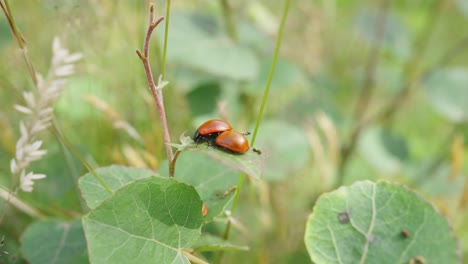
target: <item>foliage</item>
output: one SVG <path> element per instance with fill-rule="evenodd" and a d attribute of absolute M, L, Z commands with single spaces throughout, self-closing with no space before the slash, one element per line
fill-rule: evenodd
<path fill-rule="evenodd" d="M 0 113 L 0 263 L 311 263 L 406 263 L 424 260 L 428 263 L 461 263 L 468 250 L 468 157 L 467 152 L 468 132 L 468 51 L 467 4 L 462 0 L 392 1 L 292 1 L 289 11 L 283 7 L 286 1 L 172 1 L 169 23 L 166 18 L 154 30 L 146 58 L 144 48 L 137 57 L 135 49 L 144 47 L 148 26 L 148 1 L 0 1 L 4 8 L 0 20 Z M 33 135 L 31 142 L 41 142 L 39 159 L 22 170 L 44 173 L 29 189 L 31 193 L 16 191 L 18 185 L 10 171 L 10 161 L 17 156 L 17 142 L 25 132 L 18 130 L 23 116 L 15 110 L 15 105 L 25 105 L 23 94 L 40 95 L 33 72 L 48 72 L 54 54 L 50 47 L 56 35 L 64 48 L 84 55 L 75 65 L 75 74 L 68 77 L 55 106 L 52 128 Z M 200 124 L 211 118 L 225 119 L 238 132 L 249 131 L 250 150 L 244 154 L 234 154 L 206 143 L 196 144 L 183 133 L 192 134 Z M 168 1 L 156 0 L 154 17 L 164 16 Z M 141 62 L 151 64 L 155 91 L 148 89 L 147 72 Z M 263 115 L 259 115 L 266 84 L 270 84 Z M 283 13 L 288 14 L 282 38 L 278 38 Z M 166 55 L 164 51 L 165 24 L 169 24 Z M 279 57 L 275 58 L 276 39 L 281 45 Z M 162 71 L 168 84 L 157 80 Z M 174 152 L 174 160 L 166 151 L 169 145 Z M 167 122 L 162 119 L 161 106 Z"/>

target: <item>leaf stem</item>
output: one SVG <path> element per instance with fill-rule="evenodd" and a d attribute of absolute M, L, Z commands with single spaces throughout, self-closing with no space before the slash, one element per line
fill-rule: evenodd
<path fill-rule="evenodd" d="M 165 17 L 160 17 L 155 20 L 154 17 L 154 6 L 152 3 L 150 6 L 150 13 L 149 24 L 145 38 L 144 45 L 143 54 L 138 50 L 135 51 L 143 63 L 148 82 L 150 88 L 157 107 L 161 123 L 165 145 L 166 150 L 167 158 L 170 162 L 173 158 L 173 154 L 172 147 L 169 145 L 171 141 L 169 131 L 167 124 L 162 92 L 162 86 L 156 86 L 151 69 L 149 58 L 149 49 L 150 39 L 153 31 L 162 21 Z M 161 83 L 162 78 L 161 76 L 160 81 Z M 165 63 L 163 63 L 164 68 Z"/>
<path fill-rule="evenodd" d="M 175 168 L 176 162 L 179 156 L 182 152 L 183 151 L 177 150 L 174 156 L 169 165 L 169 177 L 174 177 L 175 173 Z"/>
<path fill-rule="evenodd" d="M 189 259 L 191 263 L 200 264 L 209 264 L 209 263 L 193 255 L 186 251 L 183 250 L 181 251 L 183 255 L 184 255 Z"/>

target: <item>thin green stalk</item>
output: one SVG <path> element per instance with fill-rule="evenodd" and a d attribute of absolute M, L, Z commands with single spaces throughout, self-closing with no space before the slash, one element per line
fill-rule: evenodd
<path fill-rule="evenodd" d="M 4 5 L 1 5 L 1 6 L 10 25 L 10 28 L 14 37 L 16 40 L 20 49 L 22 52 L 23 58 L 27 64 L 28 70 L 35 87 L 37 88 L 37 76 L 36 78 L 35 70 L 31 61 L 29 58 L 27 47 L 22 36 L 17 27 L 13 14 L 12 14 L 8 0 L 4 0 Z"/>
<path fill-rule="evenodd" d="M 164 81 L 166 70 L 166 62 L 167 48 L 168 38 L 169 28 L 170 16 L 170 12 L 171 0 L 167 0 L 166 6 L 165 25 L 164 41 L 163 52 L 162 62 L 161 71 L 162 78 Z"/>
<path fill-rule="evenodd" d="M 285 4 L 284 6 L 283 13 L 276 41 L 275 48 L 268 78 L 257 119 L 251 142 L 251 146 L 254 145 L 259 128 L 263 116 L 266 103 L 270 89 L 275 70 L 277 60 L 282 40 L 284 30 L 288 13 L 289 12 L 290 0 L 285 0 Z M 231 212 L 235 212 L 239 198 L 241 189 L 245 180 L 246 175 L 242 174 L 238 182 L 236 191 L 231 208 Z M 229 231 L 231 226 L 228 221 L 224 234 L 224 239 L 229 239 Z"/>
<path fill-rule="evenodd" d="M 283 14 L 277 38 L 272 62 L 268 78 L 264 93 L 261 104 L 255 128 L 253 134 L 251 144 L 253 146 L 255 142 L 259 127 L 262 120 L 266 103 L 274 74 L 277 60 L 283 35 L 285 25 L 288 13 L 289 12 L 290 0 L 286 0 L 283 12 Z"/>

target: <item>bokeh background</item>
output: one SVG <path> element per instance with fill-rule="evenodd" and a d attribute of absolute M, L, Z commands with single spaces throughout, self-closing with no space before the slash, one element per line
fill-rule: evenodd
<path fill-rule="evenodd" d="M 250 252 L 228 252 L 224 259 L 228 263 L 310 263 L 303 242 L 305 222 L 319 194 L 364 179 L 403 182 L 434 204 L 451 222 L 463 252 L 468 252 L 468 184 L 467 180 L 468 102 L 468 0 L 381 0 L 377 1 L 315 0 L 292 1 L 281 45 L 280 55 L 256 145 L 268 155 L 263 181 L 249 184 L 244 192 L 236 216 L 243 227 L 234 232 L 232 241 L 251 246 Z M 55 107 L 56 125 L 70 144 L 65 147 L 51 131 L 40 134 L 49 153 L 45 158 L 33 164 L 32 170 L 47 174 L 47 178 L 36 183 L 34 193 L 19 193 L 23 200 L 47 215 L 67 219 L 79 217 L 86 210 L 77 187 L 77 178 L 86 172 L 84 165 L 70 152 L 70 147 L 94 167 L 117 164 L 157 169 L 165 157 L 160 123 L 141 62 L 134 51 L 141 48 L 148 21 L 148 1 L 45 0 L 41 1 L 11 1 L 11 8 L 18 26 L 27 44 L 30 58 L 37 72 L 45 75 L 50 66 L 52 40 L 57 35 L 66 48 L 84 55 Z M 226 118 L 238 131 L 253 130 L 270 68 L 284 2 L 261 0 L 224 1 L 193 0 L 173 2 L 168 43 L 166 78 L 170 83 L 163 92 L 172 142 L 176 142 L 182 133 L 192 134 L 198 125 L 210 118 Z M 7 189 L 11 182 L 10 161 L 15 156 L 15 145 L 19 135 L 19 121 L 26 118 L 12 107 L 23 102 L 22 92 L 34 90 L 24 61 L 3 14 L 0 20 L 0 185 Z M 0 234 L 5 234 L 8 257 L 0 256 L 0 263 L 22 262 L 19 246 L 22 233 L 34 219 L 11 207 L 5 209 L 3 200 L 1 210 L 7 210 L 5 219 L 0 225 Z M 155 76 L 160 75 L 164 21 L 152 39 L 150 57 Z M 166 2 L 155 1 L 157 15 L 164 15 Z"/>

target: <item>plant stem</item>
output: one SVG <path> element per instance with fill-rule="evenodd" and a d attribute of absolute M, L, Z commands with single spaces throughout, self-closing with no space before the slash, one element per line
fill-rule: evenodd
<path fill-rule="evenodd" d="M 209 264 L 209 263 L 193 255 L 188 252 L 183 250 L 184 251 L 181 251 L 183 255 L 187 257 L 190 261 L 191 263 L 200 264 Z"/>
<path fill-rule="evenodd" d="M 167 156 L 168 161 L 172 161 L 173 155 L 172 147 L 169 145 L 171 141 L 169 131 L 167 124 L 166 116 L 163 101 L 161 87 L 156 87 L 150 65 L 149 58 L 149 45 L 151 36 L 153 31 L 161 22 L 165 18 L 160 17 L 154 21 L 154 5 L 150 5 L 150 15 L 149 24 L 145 38 L 144 45 L 144 50 L 143 55 L 138 49 L 136 52 L 142 62 L 144 66 L 148 82 L 150 88 L 158 110 L 161 123 Z"/>
<path fill-rule="evenodd" d="M 35 70 L 31 61 L 29 57 L 28 52 L 27 46 L 24 40 L 24 39 L 18 29 L 10 8 L 8 0 L 4 0 L 4 5 L 0 0 L 0 5 L 8 21 L 10 28 L 15 39 L 22 53 L 23 58 L 27 65 L 28 71 L 33 82 L 35 87 L 37 88 L 37 84 L 38 84 L 36 75 Z"/>
<path fill-rule="evenodd" d="M 1 198 L 6 201 L 5 202 L 10 204 L 17 208 L 17 209 L 30 216 L 34 218 L 43 219 L 46 217 L 40 212 L 33 207 L 24 202 L 14 195 L 8 190 L 1 186 L 0 187 L 0 198 Z"/>
<path fill-rule="evenodd" d="M 37 78 L 35 71 L 28 54 L 26 46 L 24 40 L 19 31 L 9 5 L 8 0 L 3 0 L 5 1 L 0 0 L 0 6 L 6 17 L 11 31 L 14 39 L 15 39 L 21 51 L 28 68 L 28 71 L 33 82 L 35 88 L 38 89 L 38 85 Z M 5 201 L 10 202 L 10 198 L 14 198 L 12 193 L 16 185 L 19 180 L 19 175 L 15 174 L 13 177 L 12 181 L 10 185 L 10 189 L 9 194 Z M 2 223 L 3 219 L 6 214 L 6 208 L 8 203 L 7 203 L 3 209 L 3 211 L 0 215 L 0 223 Z"/>
<path fill-rule="evenodd" d="M 342 150 L 340 162 L 338 166 L 338 173 L 337 186 L 342 185 L 344 178 L 346 166 L 350 156 L 354 150 L 357 140 L 361 133 L 365 123 L 365 115 L 370 103 L 371 98 L 373 91 L 375 88 L 375 72 L 379 61 L 382 42 L 382 40 L 385 34 L 385 27 L 391 0 L 383 0 L 381 4 L 379 19 L 375 28 L 375 42 L 370 51 L 369 54 L 365 69 L 365 77 L 358 100 L 356 104 L 356 108 L 354 113 L 356 124 L 352 130 L 349 142 Z"/>
<path fill-rule="evenodd" d="M 170 162 L 169 167 L 169 177 L 174 177 L 175 173 L 175 168 L 176 162 L 179 156 L 182 152 L 182 151 L 177 150 L 173 158 Z"/>
<path fill-rule="evenodd" d="M 229 3 L 229 0 L 221 0 L 221 3 L 223 14 L 225 29 L 229 36 L 234 42 L 238 42 L 238 36 L 235 23 L 234 22 L 233 16 L 232 9 Z"/>
<path fill-rule="evenodd" d="M 287 17 L 289 12 L 290 0 L 285 0 L 285 3 L 282 16 L 277 38 L 271 66 L 266 86 L 264 92 L 256 123 L 251 142 L 251 146 L 255 146 L 254 145 L 259 128 L 264 112 L 265 107 L 275 70 L 277 60 L 281 44 L 285 26 Z M 233 214 L 237 206 L 240 194 L 241 189 L 245 180 L 246 174 L 241 174 L 238 182 L 236 191 L 231 208 L 231 211 Z M 229 236 L 231 225 L 229 221 L 224 232 L 223 238 L 227 240 Z"/>
<path fill-rule="evenodd" d="M 161 74 L 163 78 L 164 79 L 166 71 L 166 58 L 167 52 L 168 34 L 169 30 L 170 12 L 171 0 L 167 0 L 166 3 L 166 14 L 165 31 L 164 38 L 163 53 L 161 69 Z"/>

